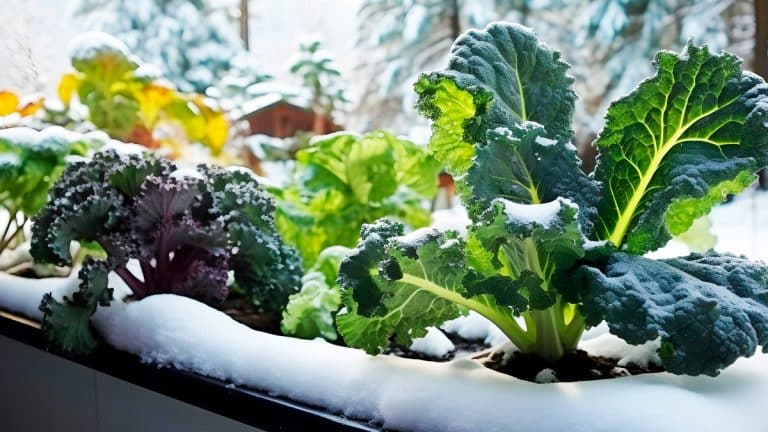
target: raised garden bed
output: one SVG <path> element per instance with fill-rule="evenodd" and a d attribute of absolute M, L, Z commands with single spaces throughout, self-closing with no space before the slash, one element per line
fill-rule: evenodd
<path fill-rule="evenodd" d="M 169 366 L 160 368 L 153 364 L 142 363 L 139 357 L 102 345 L 89 357 L 74 357 L 50 348 L 44 339 L 38 323 L 11 313 L 0 311 L 0 334 L 14 341 L 35 349 L 35 356 L 43 363 L 57 361 L 50 358 L 55 357 L 107 375 L 142 388 L 135 396 L 142 398 L 153 398 L 145 392 L 155 392 L 209 412 L 196 414 L 214 425 L 240 429 L 236 424 L 217 420 L 219 415 L 254 428 L 248 430 L 279 431 L 332 430 L 347 431 L 370 431 L 378 428 L 331 414 L 327 411 L 251 389 L 234 385 L 214 378 L 199 375 Z M 62 370 L 35 370 L 37 382 L 72 381 L 67 377 L 51 374 Z M 62 406 L 62 402 L 50 398 L 62 395 L 51 392 L 39 392 L 35 396 L 41 406 Z M 17 396 L 19 389 L 0 384 L 0 392 L 4 401 Z M 178 426 L 185 423 L 184 418 L 172 417 L 163 419 L 164 424 Z M 54 425 L 43 420 L 25 419 L 26 425 Z M 93 415 L 80 416 L 79 420 L 98 422 L 95 411 Z M 15 352 L 4 352 L 3 357 L 14 359 L 19 357 Z M 4 363 L 9 373 L 14 373 L 14 364 Z M 6 346 L 17 351 L 22 348 L 10 342 Z M 78 375 L 65 368 L 64 372 L 70 372 L 76 380 Z M 68 391 L 76 393 L 80 390 L 75 387 Z M 39 388 L 44 391 L 47 385 L 43 384 Z M 151 417 L 158 414 L 143 413 Z M 166 416 L 175 414 L 166 412 Z"/>

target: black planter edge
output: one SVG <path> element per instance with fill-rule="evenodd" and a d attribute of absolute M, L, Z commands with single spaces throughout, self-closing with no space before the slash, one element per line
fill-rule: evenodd
<path fill-rule="evenodd" d="M 380 428 L 332 414 L 320 409 L 250 389 L 237 387 L 222 381 L 169 367 L 159 368 L 155 365 L 141 363 L 138 357 L 115 349 L 102 342 L 93 353 L 86 357 L 74 357 L 48 347 L 41 331 L 37 328 L 0 314 L 0 334 L 24 344 L 113 377 L 265 431 L 326 431 L 376 431 Z"/>

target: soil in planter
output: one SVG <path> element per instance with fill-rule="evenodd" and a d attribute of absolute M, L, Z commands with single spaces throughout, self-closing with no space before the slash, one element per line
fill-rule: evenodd
<path fill-rule="evenodd" d="M 595 356 L 591 356 L 583 350 L 578 350 L 567 353 L 560 359 L 554 363 L 545 361 L 538 356 L 516 352 L 502 365 L 503 353 L 498 351 L 484 361 L 485 366 L 517 378 L 537 383 L 536 377 L 545 369 L 550 369 L 554 374 L 556 381 L 563 382 L 597 380 L 665 371 L 662 367 L 650 363 L 645 367 L 634 365 L 619 366 L 617 359 Z"/>
<path fill-rule="evenodd" d="M 468 357 L 490 347 L 481 341 L 476 341 L 468 340 L 450 335 L 447 335 L 454 345 L 455 349 L 440 357 L 431 356 L 411 350 L 407 347 L 392 343 L 388 349 L 384 351 L 384 354 L 405 358 L 424 360 L 436 362 L 445 362 L 460 358 Z"/>
<path fill-rule="evenodd" d="M 252 328 L 257 330 L 279 335 L 282 335 L 280 328 L 281 316 L 276 314 L 266 314 L 255 310 L 246 297 L 232 292 L 223 303 L 217 306 L 217 308 L 235 320 Z"/>
<path fill-rule="evenodd" d="M 460 358 L 467 358 L 491 347 L 482 340 L 468 340 L 454 334 L 443 332 L 453 344 L 455 349 L 440 357 L 431 356 L 411 350 L 407 347 L 397 344 L 391 341 L 390 346 L 383 354 L 392 355 L 399 357 L 415 359 L 438 362 L 445 362 Z"/>

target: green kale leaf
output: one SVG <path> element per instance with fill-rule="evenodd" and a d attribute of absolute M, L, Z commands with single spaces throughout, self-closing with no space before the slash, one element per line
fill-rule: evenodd
<path fill-rule="evenodd" d="M 496 22 L 481 30 L 472 30 L 460 37 L 453 46 L 447 70 L 421 76 L 414 86 L 419 97 L 418 106 L 422 113 L 433 121 L 433 136 L 429 146 L 439 160 L 446 164 L 452 174 L 459 176 L 469 168 L 474 152 L 473 147 L 485 141 L 487 131 L 501 127 L 510 128 L 529 120 L 541 124 L 551 135 L 567 140 L 572 137 L 571 122 L 576 96 L 570 87 L 573 79 L 565 74 L 569 66 L 561 60 L 560 53 L 540 44 L 533 32 L 522 26 Z"/>
<path fill-rule="evenodd" d="M 660 357 L 666 369 L 672 373 L 693 375 L 704 374 L 713 376 L 739 358 L 753 356 L 759 344 L 763 346 L 763 352 L 768 352 L 768 266 L 739 257 L 711 252 L 706 254 L 693 254 L 687 257 L 664 260 L 654 260 L 624 253 L 616 253 L 595 264 L 579 266 L 571 280 L 581 291 L 582 304 L 580 309 L 588 325 L 595 325 L 603 320 L 607 321 L 611 332 L 633 344 L 641 344 L 650 340 L 661 339 Z"/>
<path fill-rule="evenodd" d="M 318 257 L 313 267 L 309 269 L 302 279 L 302 286 L 301 291 L 290 296 L 289 301 L 283 313 L 281 329 L 284 334 L 306 339 L 321 337 L 331 341 L 336 340 L 338 336 L 334 322 L 336 314 L 341 305 L 341 291 L 336 282 L 341 261 L 349 253 L 350 249 L 342 246 L 333 246 L 324 250 Z"/>
<path fill-rule="evenodd" d="M 768 121 L 768 86 L 756 75 L 741 71 L 741 60 L 729 53 L 711 54 L 706 46 L 696 46 L 690 43 L 682 54 L 660 51 L 656 57 L 657 74 L 639 85 L 632 93 L 614 102 L 608 110 L 605 127 L 594 144 L 601 154 L 593 177 L 603 183 L 603 195 L 599 209 L 598 235 L 631 253 L 640 254 L 660 248 L 673 236 L 687 231 L 695 219 L 706 214 L 728 194 L 738 193 L 754 182 L 754 173 L 768 163 L 768 136 L 765 125 Z"/>

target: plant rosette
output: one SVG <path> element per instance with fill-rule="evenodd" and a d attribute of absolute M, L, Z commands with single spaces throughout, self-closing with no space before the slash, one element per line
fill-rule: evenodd
<path fill-rule="evenodd" d="M 456 179 L 457 189 L 471 219 L 466 235 L 430 229 L 404 234 L 403 225 L 385 218 L 362 227 L 360 241 L 340 265 L 341 298 L 346 310 L 336 316 L 338 331 L 347 344 L 377 355 L 393 340 L 406 346 L 433 327 L 473 311 L 493 322 L 523 353 L 553 364 L 577 348 L 584 330 L 605 321 L 612 333 L 634 346 L 660 340 L 657 353 L 665 370 L 677 374 L 715 376 L 737 360 L 768 349 L 768 266 L 745 257 L 712 251 L 664 260 L 643 256 L 666 245 L 673 236 L 683 234 L 729 195 L 740 193 L 756 181 L 756 173 L 768 163 L 768 86 L 759 76 L 741 70 L 741 60 L 729 53 L 714 54 L 690 41 L 681 54 L 662 50 L 655 57 L 656 74 L 610 105 L 604 128 L 594 143 L 599 155 L 594 173 L 583 173 L 572 139 L 571 123 L 576 96 L 560 54 L 539 42 L 529 28 L 496 22 L 481 30 L 470 31 L 455 41 L 447 70 L 422 75 L 415 83 L 419 109 L 434 122 L 430 148 Z"/>

